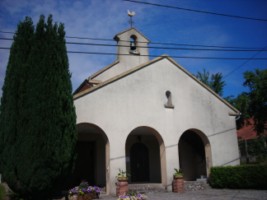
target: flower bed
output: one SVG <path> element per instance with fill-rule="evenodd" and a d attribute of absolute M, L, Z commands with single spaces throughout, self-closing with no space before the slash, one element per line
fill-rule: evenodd
<path fill-rule="evenodd" d="M 87 182 L 83 181 L 80 185 L 73 188 L 69 190 L 69 199 L 74 200 L 85 200 L 98 199 L 100 194 L 100 188 L 96 186 L 89 186 L 89 184 Z"/>

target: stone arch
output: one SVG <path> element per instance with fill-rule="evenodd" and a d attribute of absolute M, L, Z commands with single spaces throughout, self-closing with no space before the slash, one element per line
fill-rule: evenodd
<path fill-rule="evenodd" d="M 166 186 L 166 163 L 165 146 L 162 138 L 160 134 L 154 129 L 150 127 L 145 126 L 141 126 L 132 130 L 128 136 L 126 142 L 126 170 L 130 172 L 131 176 L 129 181 L 132 183 L 161 183 Z"/>
<path fill-rule="evenodd" d="M 184 178 L 189 181 L 195 180 L 199 178 L 206 177 L 209 175 L 211 165 L 211 150 L 210 143 L 207 137 L 204 133 L 197 129 L 189 129 L 184 132 L 181 136 L 179 140 L 178 146 L 179 158 L 180 168 L 183 172 Z"/>
<path fill-rule="evenodd" d="M 78 185 L 81 180 L 85 180 L 89 182 L 90 185 L 95 185 L 106 188 L 106 193 L 109 193 L 110 188 L 109 187 L 110 178 L 109 177 L 109 158 L 110 154 L 109 141 L 107 136 L 105 132 L 98 126 L 94 124 L 90 123 L 78 123 L 77 126 L 78 139 L 76 147 L 77 158 L 76 161 L 76 166 L 74 170 L 73 179 L 73 184 Z"/>

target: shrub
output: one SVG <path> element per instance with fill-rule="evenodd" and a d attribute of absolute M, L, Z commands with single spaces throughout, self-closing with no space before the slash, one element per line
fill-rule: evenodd
<path fill-rule="evenodd" d="M 267 189 L 267 165 L 244 165 L 240 166 L 236 166 L 216 167 L 212 167 L 211 169 L 211 173 L 209 179 L 209 184 L 212 186 L 210 187 L 219 188 L 244 189 Z"/>
<path fill-rule="evenodd" d="M 4 200 L 6 195 L 5 189 L 3 185 L 1 183 L 0 186 L 0 200 Z"/>

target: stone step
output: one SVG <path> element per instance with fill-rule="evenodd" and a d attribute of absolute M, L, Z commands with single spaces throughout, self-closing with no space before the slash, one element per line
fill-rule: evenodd
<path fill-rule="evenodd" d="M 205 179 L 199 179 L 196 181 L 185 181 L 184 183 L 185 187 L 185 191 L 195 191 L 209 189 L 211 188 L 207 182 L 207 180 Z"/>
<path fill-rule="evenodd" d="M 144 194 L 146 193 L 153 192 L 162 192 L 166 191 L 164 186 L 161 184 L 149 183 L 141 184 L 135 183 L 137 184 L 130 183 L 128 186 L 129 191 L 132 191 Z M 196 181 L 184 181 L 185 192 L 186 191 L 195 191 L 209 189 L 211 188 L 207 182 L 207 180 L 205 179 L 199 179 Z"/>
<path fill-rule="evenodd" d="M 128 185 L 129 192 L 130 191 L 132 191 L 144 194 L 144 193 L 155 192 L 161 192 L 165 191 L 165 189 L 163 185 L 161 184 L 145 183 L 147 184 L 132 184 L 132 183 Z"/>

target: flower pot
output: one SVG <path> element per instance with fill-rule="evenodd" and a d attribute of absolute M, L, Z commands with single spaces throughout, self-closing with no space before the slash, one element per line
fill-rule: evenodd
<path fill-rule="evenodd" d="M 75 195 L 69 196 L 69 198 L 67 199 L 72 200 L 92 200 L 92 198 L 90 194 L 85 194 L 83 195 Z"/>
<path fill-rule="evenodd" d="M 87 193 L 89 194 L 79 195 L 78 196 L 77 200 L 92 200 L 93 199 L 91 193 Z"/>
<path fill-rule="evenodd" d="M 117 180 L 120 181 L 128 181 L 128 177 L 118 177 Z"/>
<path fill-rule="evenodd" d="M 181 175 L 173 175 L 173 179 L 183 179 L 183 176 Z"/>
<path fill-rule="evenodd" d="M 174 176 L 173 179 L 174 177 L 172 185 L 172 191 L 176 193 L 180 193 L 184 192 L 184 180 L 182 176 Z"/>
<path fill-rule="evenodd" d="M 99 197 L 97 193 L 95 192 L 90 192 L 92 193 L 88 193 L 91 195 L 92 199 L 98 199 Z"/>
<path fill-rule="evenodd" d="M 126 179 L 119 179 L 118 177 L 118 182 L 116 184 L 116 194 L 117 196 L 126 195 L 126 194 L 128 191 L 128 181 L 127 177 Z"/>

